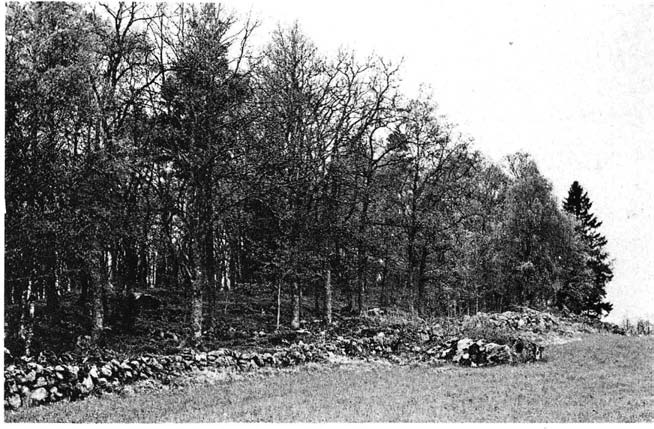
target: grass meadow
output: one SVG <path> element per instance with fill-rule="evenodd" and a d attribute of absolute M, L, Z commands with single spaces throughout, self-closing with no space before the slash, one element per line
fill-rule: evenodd
<path fill-rule="evenodd" d="M 5 413 L 6 422 L 140 422 L 364 422 L 650 422 L 654 420 L 654 337 L 623 337 L 611 335 L 593 335 L 574 342 L 548 347 L 545 354 L 546 361 L 532 364 L 486 368 L 436 367 L 404 367 L 376 364 L 352 364 L 327 368 L 310 367 L 263 378 L 249 378 L 210 385 L 205 384 L 190 386 L 177 390 L 160 390 L 143 392 L 131 397 L 111 395 L 70 403 L 62 403 Z"/>

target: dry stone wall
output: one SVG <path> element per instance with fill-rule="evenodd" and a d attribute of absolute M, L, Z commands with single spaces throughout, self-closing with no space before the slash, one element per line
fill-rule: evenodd
<path fill-rule="evenodd" d="M 195 370 L 227 368 L 238 371 L 251 371 L 264 367 L 280 368 L 311 362 L 325 362 L 338 354 L 358 358 L 383 358 L 399 364 L 407 364 L 413 362 L 429 362 L 441 364 L 448 361 L 465 366 L 481 366 L 532 361 L 540 360 L 542 348 L 532 343 L 517 342 L 511 346 L 489 343 L 483 340 L 451 338 L 443 342 L 424 336 L 420 339 L 420 344 L 404 341 L 398 332 L 380 330 L 371 336 L 360 338 L 337 337 L 334 341 L 326 341 L 316 344 L 308 344 L 300 341 L 287 347 L 261 351 L 240 351 L 224 348 L 207 352 L 188 350 L 176 355 L 150 355 L 133 358 L 90 359 L 78 357 L 78 361 L 71 357 L 34 359 L 22 357 L 5 367 L 5 408 L 14 409 L 24 406 L 34 406 L 62 400 L 78 400 L 95 393 L 119 391 L 126 385 L 142 380 L 153 379 L 166 384 L 183 374 Z"/>
<path fill-rule="evenodd" d="M 439 365 L 449 362 L 457 365 L 477 367 L 538 361 L 542 359 L 544 334 L 568 336 L 581 332 L 607 332 L 625 334 L 614 325 L 580 319 L 559 318 L 547 313 L 526 309 L 520 312 L 507 312 L 499 314 L 478 314 L 464 319 L 445 330 L 438 324 L 386 324 L 382 318 L 353 318 L 340 321 L 327 329 L 297 330 L 269 335 L 271 347 L 252 350 L 241 350 L 222 348 L 206 352 L 187 348 L 171 355 L 150 354 L 134 357 L 119 356 L 108 350 L 90 349 L 74 355 L 69 353 L 58 356 L 42 354 L 35 358 L 22 357 L 15 359 L 5 350 L 4 388 L 6 409 L 15 409 L 24 406 L 33 406 L 63 400 L 79 400 L 89 395 L 120 390 L 132 383 L 142 380 L 153 380 L 167 385 L 182 375 L 198 370 L 226 369 L 247 372 L 266 367 L 281 368 L 311 362 L 327 362 L 340 355 L 361 359 L 384 359 L 397 364 L 421 363 Z"/>

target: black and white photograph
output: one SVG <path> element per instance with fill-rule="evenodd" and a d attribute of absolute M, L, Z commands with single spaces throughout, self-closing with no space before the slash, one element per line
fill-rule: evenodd
<path fill-rule="evenodd" d="M 2 5 L 4 33 L 3 208 L 3 389 L 5 423 L 540 423 L 653 423 L 654 412 L 654 1 L 416 0 L 228 0 L 223 2 L 9 1 Z"/>

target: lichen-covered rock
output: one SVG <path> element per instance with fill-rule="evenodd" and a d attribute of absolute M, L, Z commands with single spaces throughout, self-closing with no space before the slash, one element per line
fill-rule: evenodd
<path fill-rule="evenodd" d="M 12 409 L 19 409 L 22 403 L 20 395 L 16 393 L 13 393 L 8 396 L 6 400 L 7 406 Z"/>
<path fill-rule="evenodd" d="M 82 380 L 81 384 L 88 393 L 90 393 L 92 390 L 94 386 L 94 384 L 93 379 L 89 376 L 88 376 Z"/>
<path fill-rule="evenodd" d="M 513 341 L 512 346 L 512 350 L 517 357 L 518 362 L 529 362 L 540 361 L 542 358 L 543 347 L 535 343 L 526 340 L 521 338 L 518 338 Z"/>
<path fill-rule="evenodd" d="M 485 345 L 486 362 L 491 365 L 505 364 L 514 363 L 514 356 L 511 349 L 508 345 L 501 345 L 493 343 L 489 343 Z"/>
<path fill-rule="evenodd" d="M 98 371 L 96 365 L 92 365 L 92 366 L 89 370 L 88 374 L 92 379 L 97 380 L 99 377 Z"/>
<path fill-rule="evenodd" d="M 29 401 L 31 405 L 37 405 L 43 402 L 47 399 L 48 395 L 48 391 L 44 388 L 43 387 L 36 389 L 30 393 L 29 397 Z"/>
<path fill-rule="evenodd" d="M 107 365 L 102 366 L 100 369 L 100 373 L 101 373 L 103 377 L 108 378 L 112 377 L 113 373 L 113 372 L 110 365 L 107 364 Z"/>
<path fill-rule="evenodd" d="M 33 370 L 31 371 L 21 379 L 21 383 L 31 383 L 35 381 L 36 379 L 36 372 Z"/>
<path fill-rule="evenodd" d="M 465 338 L 458 341 L 456 348 L 456 352 L 452 360 L 455 363 L 462 365 L 470 365 L 470 356 L 469 351 L 470 347 L 474 344 L 473 340 L 469 338 Z"/>
<path fill-rule="evenodd" d="M 44 387 L 48 386 L 48 383 L 45 377 L 39 376 L 36 381 L 34 385 L 34 387 Z"/>
<path fill-rule="evenodd" d="M 54 386 L 49 389 L 50 397 L 51 399 L 55 401 L 60 399 L 63 398 L 64 395 L 58 391 L 60 390 L 55 386 Z"/>

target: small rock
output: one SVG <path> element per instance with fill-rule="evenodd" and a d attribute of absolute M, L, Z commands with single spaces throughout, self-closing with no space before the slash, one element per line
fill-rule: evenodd
<path fill-rule="evenodd" d="M 97 380 L 99 376 L 98 373 L 97 368 L 94 364 L 90 369 L 88 375 L 94 379 L 95 380 Z"/>
<path fill-rule="evenodd" d="M 40 376 L 42 377 L 38 377 L 34 386 L 35 387 L 43 387 L 47 386 L 47 382 L 45 378 L 45 377 Z"/>
<path fill-rule="evenodd" d="M 7 392 L 11 394 L 18 392 L 18 386 L 14 380 L 10 381 L 6 381 L 5 388 L 6 389 L 5 391 L 7 394 Z"/>
<path fill-rule="evenodd" d="M 59 389 L 55 386 L 54 386 L 49 389 L 50 395 L 53 398 L 58 399 L 60 399 L 64 396 L 57 390 Z"/>
<path fill-rule="evenodd" d="M 100 372 L 104 377 L 109 378 L 112 376 L 112 372 L 111 368 L 107 365 L 104 365 L 100 370 Z"/>
<path fill-rule="evenodd" d="M 463 351 L 468 349 L 474 342 L 471 338 L 466 338 L 459 340 L 457 343 L 457 351 L 463 352 Z"/>
<path fill-rule="evenodd" d="M 160 371 L 163 370 L 163 367 L 156 358 L 152 358 L 151 363 L 150 361 L 150 366 Z"/>
<path fill-rule="evenodd" d="M 30 397 L 30 404 L 35 405 L 40 403 L 44 401 L 48 396 L 48 392 L 45 388 L 41 387 L 31 392 Z"/>
<path fill-rule="evenodd" d="M 94 385 L 93 379 L 89 376 L 87 376 L 81 383 L 88 392 L 89 392 L 93 389 Z"/>
<path fill-rule="evenodd" d="M 36 371 L 32 370 L 25 376 L 21 379 L 21 383 L 31 383 L 35 381 L 36 379 Z"/>
<path fill-rule="evenodd" d="M 20 408 L 21 404 L 21 399 L 19 395 L 17 394 L 12 394 L 7 398 L 7 402 L 9 406 L 13 409 L 17 409 Z"/>
<path fill-rule="evenodd" d="M 261 367 L 265 366 L 265 362 L 261 354 L 255 353 L 253 358 L 252 360 L 257 367 Z"/>
<path fill-rule="evenodd" d="M 513 356 L 510 347 L 506 345 L 501 345 L 493 343 L 489 343 L 485 345 L 486 361 L 490 364 L 500 364 L 509 363 L 513 362 Z"/>

